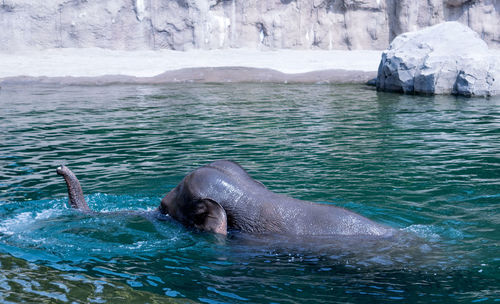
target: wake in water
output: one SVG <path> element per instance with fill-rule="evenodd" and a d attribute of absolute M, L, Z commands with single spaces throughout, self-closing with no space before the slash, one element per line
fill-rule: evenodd
<path fill-rule="evenodd" d="M 366 267 L 370 266 L 400 268 L 424 267 L 435 262 L 432 257 L 434 249 L 426 242 L 414 234 L 407 231 L 389 230 L 392 232 L 381 235 L 361 234 L 348 235 L 342 234 L 296 234 L 275 232 L 259 233 L 247 233 L 235 229 L 226 243 L 222 236 L 215 233 L 214 237 L 220 241 L 232 252 L 238 255 L 242 253 L 252 256 L 261 252 L 283 252 L 291 255 L 327 257 L 329 261 L 339 265 L 355 265 L 355 267 Z M 68 190 L 69 205 L 91 216 L 110 216 L 127 217 L 131 223 L 135 221 L 140 217 L 151 222 L 147 225 L 142 223 L 145 227 L 158 224 L 153 221 L 160 219 L 172 219 L 167 215 L 161 213 L 158 209 L 147 211 L 108 212 L 104 214 L 91 211 L 85 199 L 79 182 L 74 173 L 65 166 L 60 166 L 57 170 L 58 174 L 64 177 Z M 240 179 L 248 180 L 250 190 L 257 186 L 257 191 L 267 191 L 268 195 L 275 195 L 261 184 L 251 179 L 241 167 L 234 162 L 224 161 L 218 161 L 200 169 L 216 171 L 218 175 L 224 173 L 221 179 L 224 181 L 225 175 L 244 175 Z M 190 183 L 194 183 L 196 170 L 183 180 Z M 168 198 L 171 193 L 190 186 L 182 183 L 164 198 Z M 145 245 L 145 241 L 138 241 L 130 248 L 138 249 Z M 341 221 L 350 220 L 352 217 L 343 217 L 342 213 L 333 220 Z M 125 241 L 129 239 L 125 234 L 126 229 L 120 229 L 120 238 Z M 342 212 L 347 213 L 344 209 L 336 209 L 324 207 L 325 211 Z M 232 193 L 238 190 L 233 187 L 225 186 L 218 192 L 225 192 L 227 187 Z M 207 179 L 212 179 L 212 175 L 203 175 L 202 185 L 208 183 Z M 82 235 L 90 234 L 80 227 L 77 232 Z M 291 209 L 300 201 L 291 199 Z M 377 225 L 367 219 L 362 225 Z M 300 202 L 307 207 L 316 206 L 305 202 Z M 242 207 L 261 207 L 249 204 Z M 318 218 L 312 217 L 308 220 L 314 221 Z M 94 231 L 90 235 L 100 235 Z M 222 183 L 217 178 L 214 182 Z M 279 200 L 286 197 L 282 196 L 278 196 Z M 183 196 L 176 200 L 184 200 Z M 231 208 L 239 207 L 232 204 Z M 143 230 L 138 225 L 136 229 Z M 238 183 L 243 183 L 237 178 Z M 310 227 L 315 224 L 309 223 Z M 195 189 L 200 186 L 196 184 Z M 252 209 L 247 211 L 253 213 Z M 209 183 L 210 188 L 214 187 Z M 160 209 L 163 207 L 163 200 Z"/>
<path fill-rule="evenodd" d="M 1 89 L 0 124 L 2 148 L 0 152 L 0 302 L 85 302 L 166 302 L 169 296 L 206 303 L 241 303 L 245 302 L 310 303 L 465 302 L 496 301 L 499 293 L 498 243 L 499 154 L 499 98 L 466 99 L 449 96 L 429 97 L 379 93 L 358 86 L 249 84 L 221 85 L 186 84 L 159 86 L 8 86 Z M 110 215 L 131 211 L 148 212 L 156 209 L 165 190 L 175 188 L 188 169 L 195 169 L 207 159 L 231 158 L 243 163 L 256 178 L 273 187 L 273 191 L 310 201 L 332 203 L 403 231 L 401 240 L 383 239 L 379 242 L 353 238 L 344 241 L 304 237 L 296 239 L 280 235 L 255 235 L 232 231 L 221 241 L 211 235 L 190 230 L 172 221 L 149 220 L 137 215 Z M 66 199 L 52 199 L 64 196 L 62 180 L 52 170 L 61 159 L 76 167 L 86 192 L 85 198 L 90 208 L 101 213 L 95 216 L 68 208 Z"/>
<path fill-rule="evenodd" d="M 225 240 L 211 234 L 198 232 L 184 227 L 172 220 L 158 220 L 144 215 L 154 213 L 154 208 L 144 207 L 158 202 L 158 198 L 106 195 L 100 193 L 87 196 L 89 204 L 101 213 L 82 213 L 66 207 L 63 199 L 31 202 L 28 206 L 14 203 L 9 213 L 5 214 L 0 223 L 1 246 L 5 249 L 14 247 L 28 249 L 30 260 L 34 258 L 49 261 L 68 261 L 70 267 L 87 260 L 124 257 L 135 258 L 149 256 L 179 255 L 179 250 L 196 251 L 204 257 L 221 254 L 228 260 L 247 260 L 250 264 L 252 260 L 271 257 L 303 261 L 312 258 L 330 265 L 345 265 L 349 267 L 368 267 L 402 269 L 431 269 L 437 266 L 441 267 L 445 256 L 439 245 L 442 240 L 436 237 L 438 233 L 446 232 L 441 228 L 432 226 L 420 226 L 417 234 L 412 226 L 393 236 L 375 239 L 361 236 L 340 237 L 324 236 L 298 236 L 278 234 L 253 234 L 231 231 Z M 139 210 L 125 210 L 114 206 L 133 205 L 135 202 Z M 18 249 L 19 257 L 28 258 Z M 186 265 L 190 259 L 197 257 L 188 257 Z"/>

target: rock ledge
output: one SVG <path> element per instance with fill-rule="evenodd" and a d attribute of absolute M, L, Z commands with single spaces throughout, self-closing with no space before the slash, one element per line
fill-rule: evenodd
<path fill-rule="evenodd" d="M 455 94 L 467 96 L 491 96 L 500 94 L 500 56 L 499 52 L 490 51 L 486 43 L 480 38 L 478 34 L 468 27 L 457 22 L 445 22 L 422 30 L 403 34 L 395 38 L 388 50 L 383 52 L 377 75 L 377 89 L 383 91 L 393 91 L 406 93 L 433 94 Z"/>

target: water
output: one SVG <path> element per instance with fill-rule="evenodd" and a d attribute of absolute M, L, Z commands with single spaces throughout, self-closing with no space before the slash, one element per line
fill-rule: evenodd
<path fill-rule="evenodd" d="M 500 98 L 472 99 L 453 97 L 425 97 L 384 94 L 359 86 L 246 84 L 187 84 L 158 86 L 4 86 L 0 92 L 0 302 L 124 302 L 280 303 L 499 302 L 500 282 L 499 230 L 500 174 Z M 192 170 L 217 159 L 231 159 L 240 163 L 251 175 L 272 190 L 302 199 L 346 207 L 374 220 L 402 230 L 400 237 L 388 240 L 301 238 L 272 235 L 256 236 L 233 232 L 226 239 L 185 229 L 174 222 L 150 220 L 133 212 L 116 215 L 115 211 L 149 211 L 157 207 L 161 198 Z M 90 207 L 104 213 L 99 216 L 86 215 L 68 208 L 65 183 L 54 171 L 61 162 L 68 165 L 79 178 Z"/>

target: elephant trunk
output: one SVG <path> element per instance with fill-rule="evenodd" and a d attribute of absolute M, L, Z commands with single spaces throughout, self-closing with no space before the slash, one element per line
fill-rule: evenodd
<path fill-rule="evenodd" d="M 57 168 L 57 174 L 63 176 L 67 185 L 68 191 L 69 202 L 72 207 L 77 209 L 86 210 L 90 210 L 84 198 L 82 189 L 80 183 L 75 175 L 70 169 L 63 165 Z"/>

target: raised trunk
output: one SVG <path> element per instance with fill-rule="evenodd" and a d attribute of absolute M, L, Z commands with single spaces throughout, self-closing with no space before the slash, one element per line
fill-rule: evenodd
<path fill-rule="evenodd" d="M 82 189 L 80 183 L 75 175 L 70 169 L 63 165 L 57 168 L 57 174 L 63 176 L 67 185 L 68 191 L 69 202 L 72 207 L 77 209 L 86 210 L 90 210 L 84 198 Z"/>

